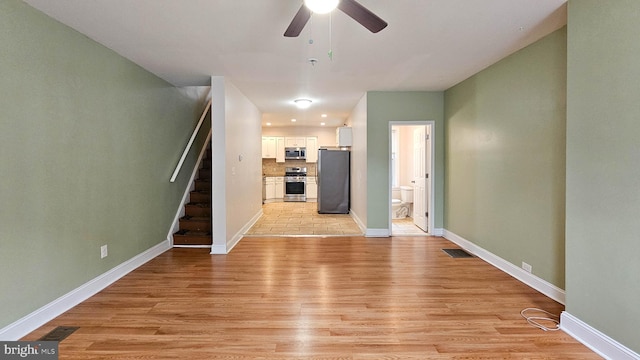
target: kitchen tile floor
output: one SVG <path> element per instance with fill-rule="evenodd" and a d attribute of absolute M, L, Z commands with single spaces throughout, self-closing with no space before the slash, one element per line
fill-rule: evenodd
<path fill-rule="evenodd" d="M 263 216 L 243 235 L 247 236 L 258 235 L 262 236 L 267 235 L 337 235 L 341 236 L 346 235 L 362 235 L 362 232 L 355 222 L 349 214 L 317 214 L 317 202 L 275 202 L 263 204 Z"/>
<path fill-rule="evenodd" d="M 263 205 L 263 216 L 243 235 L 247 236 L 282 235 L 362 235 L 361 231 L 349 214 L 317 214 L 317 202 L 274 202 Z M 397 219 L 392 221 L 392 235 L 399 236 L 406 236 L 426 235 L 428 234 L 413 224 L 413 218 L 408 217 L 404 219 Z"/>

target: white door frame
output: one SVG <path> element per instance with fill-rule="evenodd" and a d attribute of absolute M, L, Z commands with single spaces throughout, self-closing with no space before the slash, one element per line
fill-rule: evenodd
<path fill-rule="evenodd" d="M 436 177 L 435 170 L 435 144 L 436 140 L 435 121 L 431 120 L 426 120 L 422 121 L 389 121 L 388 132 L 389 143 L 388 150 L 388 174 L 389 172 L 388 187 L 388 234 L 392 235 L 392 177 L 393 177 L 391 165 L 392 155 L 392 126 L 426 126 L 430 127 L 430 151 L 431 157 L 430 161 L 429 176 L 430 179 L 427 200 L 427 207 L 428 217 L 427 222 L 429 235 L 433 235 L 434 228 L 435 202 L 435 181 Z"/>

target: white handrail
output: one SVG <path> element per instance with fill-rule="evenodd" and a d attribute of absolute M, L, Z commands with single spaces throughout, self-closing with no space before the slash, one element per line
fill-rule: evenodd
<path fill-rule="evenodd" d="M 203 122 L 207 114 L 210 110 L 212 103 L 212 99 L 209 100 L 191 137 L 173 173 L 171 177 L 170 182 L 174 183 L 179 173 L 188 153 L 192 145 Z"/>

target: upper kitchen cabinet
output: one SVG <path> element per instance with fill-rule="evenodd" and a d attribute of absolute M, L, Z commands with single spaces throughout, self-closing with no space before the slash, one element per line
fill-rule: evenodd
<path fill-rule="evenodd" d="M 336 130 L 336 140 L 337 146 L 341 147 L 346 146 L 352 146 L 352 128 L 350 127 L 338 127 Z"/>
<path fill-rule="evenodd" d="M 306 162 L 309 163 L 317 163 L 318 157 L 318 138 L 316 137 L 307 137 L 306 140 Z"/>
<path fill-rule="evenodd" d="M 304 137 L 286 137 L 285 140 L 285 147 L 305 147 L 306 145 L 306 138 Z"/>
<path fill-rule="evenodd" d="M 262 158 L 275 158 L 277 162 L 283 162 L 285 161 L 284 157 L 285 151 L 284 152 L 285 144 L 284 137 L 266 137 L 262 136 Z"/>
<path fill-rule="evenodd" d="M 285 161 L 285 138 L 283 137 L 276 137 L 276 162 L 279 163 L 284 163 Z"/>
<path fill-rule="evenodd" d="M 276 158 L 276 138 L 274 137 L 262 137 L 262 158 Z"/>

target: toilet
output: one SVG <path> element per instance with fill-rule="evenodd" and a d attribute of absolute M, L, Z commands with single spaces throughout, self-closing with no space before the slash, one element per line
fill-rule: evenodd
<path fill-rule="evenodd" d="M 413 187 L 409 186 L 401 186 L 399 190 L 393 188 L 392 195 L 393 193 L 392 206 L 392 219 L 401 219 L 406 218 L 409 214 L 410 206 L 413 201 Z M 397 198 L 398 191 L 400 194 L 400 199 Z"/>

